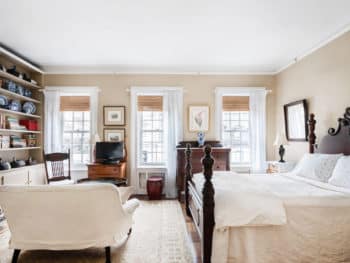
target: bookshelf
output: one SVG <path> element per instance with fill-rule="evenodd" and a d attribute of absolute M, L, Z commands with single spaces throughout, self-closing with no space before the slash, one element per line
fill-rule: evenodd
<path fill-rule="evenodd" d="M 10 81 L 16 85 L 17 87 L 20 86 L 31 91 L 32 95 L 31 97 L 25 96 L 14 91 L 8 89 L 4 86 L 0 86 L 0 95 L 4 96 L 9 100 L 7 101 L 15 100 L 19 101 L 22 105 L 26 102 L 30 102 L 34 104 L 36 108 L 36 112 L 33 114 L 29 114 L 0 107 L 0 134 L 0 158 L 5 161 L 12 161 L 13 158 L 26 160 L 30 157 L 36 160 L 39 164 L 42 163 L 42 153 L 41 149 L 43 149 L 42 142 L 43 142 L 42 133 L 43 96 L 41 84 L 43 81 L 43 72 L 40 68 L 17 55 L 0 46 L 0 66 L 0 78 L 4 81 Z M 29 130 L 25 130 L 19 127 L 10 127 L 7 120 L 9 118 L 20 120 L 27 120 L 36 121 L 38 129 L 34 131 Z M 12 138 L 9 136 L 14 136 L 23 143 L 27 136 L 35 136 L 36 143 L 32 146 L 28 146 L 28 139 L 24 146 L 16 148 L 9 147 L 6 144 L 6 140 Z M 20 77 L 14 75 L 4 70 L 3 67 L 8 70 L 14 66 L 16 66 L 16 71 L 24 74 L 36 82 L 28 81 Z M 3 146 L 3 138 L 5 138 L 5 142 Z"/>

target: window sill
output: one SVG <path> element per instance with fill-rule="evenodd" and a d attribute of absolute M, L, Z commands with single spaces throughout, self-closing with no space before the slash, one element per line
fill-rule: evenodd
<path fill-rule="evenodd" d="M 136 169 L 164 169 L 168 168 L 164 165 L 141 165 L 136 167 L 138 168 Z"/>

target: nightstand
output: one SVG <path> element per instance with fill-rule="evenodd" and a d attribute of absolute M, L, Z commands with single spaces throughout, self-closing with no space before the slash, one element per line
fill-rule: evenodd
<path fill-rule="evenodd" d="M 266 163 L 268 163 L 268 166 L 267 173 L 284 173 L 291 172 L 294 168 L 296 164 L 295 162 L 282 162 L 274 161 L 270 161 Z"/>

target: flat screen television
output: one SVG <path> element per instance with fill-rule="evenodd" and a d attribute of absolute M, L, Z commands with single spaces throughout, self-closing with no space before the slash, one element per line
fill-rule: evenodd
<path fill-rule="evenodd" d="M 124 158 L 124 143 L 122 142 L 97 142 L 96 145 L 96 162 L 103 163 L 117 163 Z"/>

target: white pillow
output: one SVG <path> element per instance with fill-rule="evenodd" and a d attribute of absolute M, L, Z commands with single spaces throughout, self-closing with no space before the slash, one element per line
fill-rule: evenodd
<path fill-rule="evenodd" d="M 323 182 L 327 182 L 332 175 L 335 166 L 339 158 L 343 156 L 343 154 L 319 154 L 305 154 L 293 171 L 296 175 L 307 178 Z"/>
<path fill-rule="evenodd" d="M 346 188 L 350 188 L 350 156 L 342 156 L 338 161 L 333 172 L 331 177 L 328 182 L 333 185 Z"/>
<path fill-rule="evenodd" d="M 122 204 L 124 204 L 127 200 L 128 202 L 128 200 L 133 193 L 134 192 L 134 188 L 131 186 L 120 186 L 122 187 L 117 187 L 117 188 L 119 192 Z"/>

